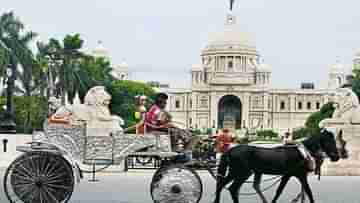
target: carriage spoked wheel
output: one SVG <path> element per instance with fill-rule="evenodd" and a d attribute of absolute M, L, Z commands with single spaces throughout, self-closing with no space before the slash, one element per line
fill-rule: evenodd
<path fill-rule="evenodd" d="M 63 156 L 50 152 L 41 151 L 37 152 L 28 152 L 19 157 L 9 165 L 6 171 L 4 179 L 4 188 L 6 196 L 11 203 L 64 203 L 68 202 L 72 194 L 74 187 L 74 178 L 72 168 L 68 161 Z"/>
<path fill-rule="evenodd" d="M 156 203 L 174 203 L 172 202 L 181 203 L 198 203 L 202 196 L 203 188 L 201 180 L 198 174 L 193 170 L 183 165 L 171 165 L 159 169 L 156 171 L 152 179 L 150 190 L 153 202 Z"/>

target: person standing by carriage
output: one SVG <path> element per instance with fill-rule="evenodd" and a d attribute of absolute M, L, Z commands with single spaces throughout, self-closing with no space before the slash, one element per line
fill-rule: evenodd
<path fill-rule="evenodd" d="M 285 145 L 291 145 L 295 144 L 293 139 L 293 135 L 288 131 L 287 132 L 286 131 L 282 137 L 282 143 Z"/>
<path fill-rule="evenodd" d="M 229 130 L 229 129 L 224 128 L 221 132 L 220 130 L 219 133 L 216 138 L 215 144 L 216 148 L 216 157 L 217 161 L 219 161 L 223 153 L 224 153 L 229 150 L 234 141 L 234 139 L 232 135 Z"/>

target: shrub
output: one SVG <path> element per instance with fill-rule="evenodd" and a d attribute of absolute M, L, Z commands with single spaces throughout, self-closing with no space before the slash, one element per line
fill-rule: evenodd
<path fill-rule="evenodd" d="M 45 98 L 36 96 L 24 97 L 26 96 L 15 96 L 14 99 L 15 117 L 16 129 L 18 133 L 32 133 L 33 130 L 41 130 L 44 120 L 46 117 L 46 107 L 47 103 Z M 0 100 L 1 111 L 3 111 L 2 106 L 6 104 L 6 99 L 2 97 Z"/>
<path fill-rule="evenodd" d="M 270 139 L 278 139 L 279 137 L 278 133 L 272 130 L 258 130 L 257 132 L 256 130 L 256 135 L 258 139 L 265 139 L 263 140 Z"/>

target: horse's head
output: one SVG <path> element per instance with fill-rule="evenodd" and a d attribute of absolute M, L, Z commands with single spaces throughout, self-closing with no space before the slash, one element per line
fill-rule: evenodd
<path fill-rule="evenodd" d="M 320 145 L 321 149 L 325 152 L 330 159 L 331 161 L 335 162 L 339 160 L 340 158 L 344 159 L 348 157 L 348 154 L 346 148 L 346 142 L 343 138 L 342 133 L 342 131 L 339 132 L 337 136 L 336 135 L 336 130 L 333 130 L 324 128 L 321 131 Z"/>

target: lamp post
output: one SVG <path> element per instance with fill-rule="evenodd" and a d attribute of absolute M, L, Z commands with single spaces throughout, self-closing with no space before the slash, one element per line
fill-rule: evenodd
<path fill-rule="evenodd" d="M 54 62 L 51 57 L 47 55 L 46 58 L 49 63 L 49 66 L 47 72 L 47 77 L 48 83 L 47 90 L 47 94 L 49 98 L 53 96 L 54 96 L 54 82 L 52 74 L 52 71 L 54 64 L 55 66 Z"/>
<path fill-rule="evenodd" d="M 15 118 L 14 114 L 13 101 L 13 91 L 15 86 L 16 74 L 16 65 L 11 64 L 7 67 L 6 72 L 7 79 L 6 88 L 6 95 L 7 99 L 6 108 L 0 122 L 0 133 L 16 133 L 16 124 L 14 120 Z"/>

